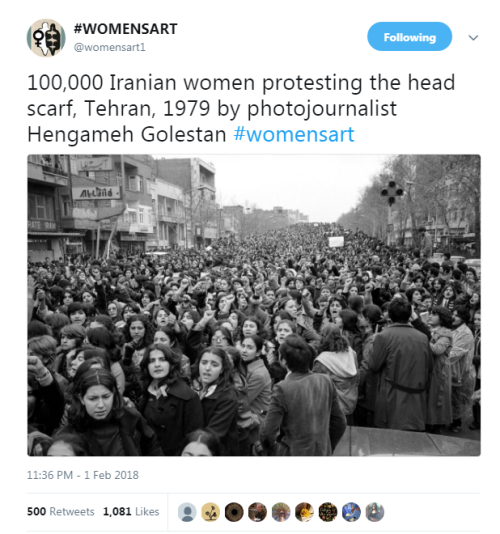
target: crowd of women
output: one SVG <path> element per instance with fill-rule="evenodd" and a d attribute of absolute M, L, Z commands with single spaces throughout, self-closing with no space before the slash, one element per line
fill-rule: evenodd
<path fill-rule="evenodd" d="M 463 420 L 475 416 L 470 428 L 480 428 L 480 291 L 477 273 L 463 264 L 455 265 L 448 258 L 441 265 L 421 256 L 420 251 L 388 246 L 361 233 L 346 232 L 334 224 L 300 224 L 237 241 L 224 239 L 202 250 L 171 250 L 164 254 L 117 254 L 107 259 L 78 256 L 28 265 L 28 454 L 33 455 L 174 455 L 193 456 L 270 454 L 331 455 L 348 425 L 373 426 L 379 377 L 369 366 L 374 337 L 390 324 L 389 306 L 397 298 L 412 303 L 412 324 L 428 337 L 434 360 L 428 386 L 426 428 L 427 432 L 442 433 L 444 426 L 459 434 Z M 329 236 L 344 235 L 344 247 L 329 248 Z"/>

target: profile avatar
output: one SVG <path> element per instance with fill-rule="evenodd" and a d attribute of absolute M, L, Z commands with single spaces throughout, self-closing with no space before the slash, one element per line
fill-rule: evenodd
<path fill-rule="evenodd" d="M 48 19 L 42 19 L 32 24 L 28 31 L 27 36 L 28 46 L 37 56 L 44 57 L 52 57 L 58 54 L 64 46 L 65 42 L 65 34 L 64 30 L 60 24 L 54 20 Z"/>
<path fill-rule="evenodd" d="M 366 516 L 369 521 L 373 522 L 377 522 L 381 520 L 384 516 L 385 512 L 383 506 L 379 503 L 373 502 L 366 507 Z"/>
<path fill-rule="evenodd" d="M 343 506 L 342 511 L 342 515 L 345 520 L 349 522 L 355 522 L 360 518 L 361 514 L 361 510 L 359 506 L 355 503 L 351 502 Z"/>
<path fill-rule="evenodd" d="M 196 510 L 195 506 L 190 503 L 182 503 L 178 508 L 178 515 L 182 522 L 189 522 L 193 521 L 196 515 Z"/>

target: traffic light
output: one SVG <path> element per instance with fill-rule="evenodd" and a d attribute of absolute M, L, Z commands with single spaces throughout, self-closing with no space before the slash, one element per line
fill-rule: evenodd
<path fill-rule="evenodd" d="M 388 197 L 388 203 L 391 207 L 395 202 L 397 197 L 403 196 L 404 190 L 400 187 L 399 187 L 395 181 L 391 180 L 388 184 L 387 188 L 382 189 L 381 194 L 382 197 Z"/>

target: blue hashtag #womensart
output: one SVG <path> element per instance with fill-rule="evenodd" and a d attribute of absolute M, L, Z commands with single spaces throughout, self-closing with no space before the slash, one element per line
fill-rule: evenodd
<path fill-rule="evenodd" d="M 243 127 L 238 127 L 234 132 L 234 136 L 235 140 L 241 140 L 246 136 L 249 142 L 264 142 L 268 143 L 273 142 L 299 142 L 318 143 L 331 142 L 335 143 L 340 142 L 355 142 L 353 135 L 355 132 L 352 127 L 342 130 L 316 130 L 312 129 L 304 130 L 260 130 L 246 129 Z"/>

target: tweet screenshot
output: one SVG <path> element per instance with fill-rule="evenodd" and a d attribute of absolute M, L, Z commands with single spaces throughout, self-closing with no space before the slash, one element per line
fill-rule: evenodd
<path fill-rule="evenodd" d="M 497 533 L 499 430 L 492 408 L 499 364 L 492 320 L 499 291 L 493 270 L 500 265 L 496 200 L 499 193 L 499 48 L 494 2 L 438 1 L 268 1 L 110 2 L 89 0 L 83 4 L 59 1 L 11 5 L 4 58 L 3 145 L 16 156 L 6 158 L 9 181 L 4 183 L 2 284 L 4 297 L 3 470 L 4 533 L 89 533 L 276 532 Z M 486 363 L 482 368 L 482 317 L 486 322 Z M 13 340 L 28 344 L 26 362 Z M 27 373 L 27 407 L 21 402 Z"/>

